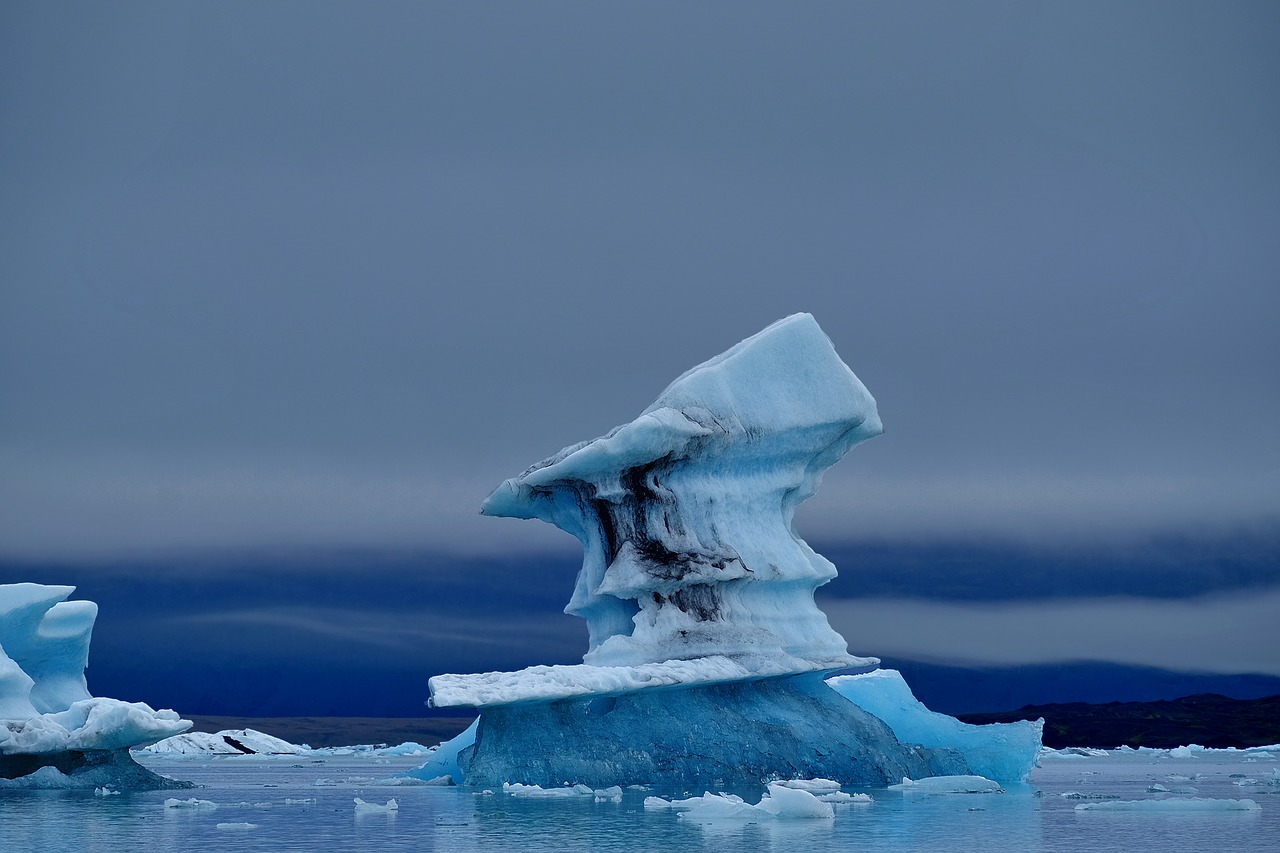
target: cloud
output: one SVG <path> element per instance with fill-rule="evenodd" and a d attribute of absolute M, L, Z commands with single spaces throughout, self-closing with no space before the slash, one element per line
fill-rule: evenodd
<path fill-rule="evenodd" d="M 1280 633 L 1275 616 L 1280 610 L 1280 588 L 1258 593 L 1216 596 L 1170 601 L 1124 598 L 1008 604 L 958 604 L 903 600 L 829 600 L 823 605 L 833 627 L 845 637 L 854 653 L 964 666 L 1010 666 L 1083 661 L 1092 661 L 1160 668 L 1179 672 L 1280 675 Z"/>
<path fill-rule="evenodd" d="M 633 418 L 673 377 L 789 312 L 811 311 L 879 401 L 888 432 L 843 464 L 801 519 L 811 535 L 898 533 L 945 538 L 961 530 L 1040 538 L 1278 517 L 1275 380 L 1280 163 L 1274 143 L 1280 115 L 1271 85 L 1277 10 L 1260 3 L 1208 8 L 1137 2 L 1109 11 L 1105 28 L 1077 4 L 824 4 L 794 16 L 750 4 L 597 4 L 564 16 L 526 5 L 408 4 L 373 17 L 353 6 L 308 16 L 280 3 L 163 4 L 66 16 L 41 4 L 7 15 L 0 39 L 6 81 L 0 137 L 0 401 L 0 550 L 23 557 L 306 542 L 426 544 L 457 549 L 552 541 L 523 527 L 478 524 L 471 514 L 491 487 L 558 449 Z"/>
<path fill-rule="evenodd" d="M 516 648 L 537 648 L 554 657 L 575 649 L 580 654 L 583 639 L 577 623 L 562 616 L 523 615 L 518 619 L 501 619 L 489 614 L 442 613 L 432 609 L 412 609 L 392 612 L 349 608 L 286 605 L 281 606 L 223 610 L 155 619 L 149 630 L 218 634 L 225 649 L 259 641 L 262 631 L 301 647 L 318 642 L 345 647 L 346 653 L 357 657 L 374 654 L 421 655 L 424 649 L 447 650 L 465 660 Z"/>

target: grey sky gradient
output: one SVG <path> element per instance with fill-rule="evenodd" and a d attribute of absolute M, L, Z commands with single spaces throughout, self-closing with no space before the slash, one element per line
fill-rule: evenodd
<path fill-rule="evenodd" d="M 1079 538 L 1256 524 L 1279 516 L 1280 123 L 1275 3 L 357 3 L 113 4 L 4 4 L 0 25 L 0 556 L 59 557 L 189 548 L 347 544 L 469 551 L 575 547 L 550 527 L 477 517 L 488 489 L 559 448 L 631 419 L 681 372 L 785 314 L 810 310 L 879 402 L 887 432 L 839 464 L 797 522 L 803 536 Z"/>
<path fill-rule="evenodd" d="M 833 627 L 845 637 L 853 652 L 952 665 L 1018 666 L 1079 661 L 1103 661 L 1183 672 L 1216 673 L 1249 672 L 1280 676 L 1280 658 L 1276 650 L 1275 614 L 1280 611 L 1280 591 L 1271 590 L 1258 594 L 1208 596 L 1191 600 L 1163 601 L 1117 597 L 1079 601 L 989 604 L 851 599 L 825 602 L 824 608 Z"/>

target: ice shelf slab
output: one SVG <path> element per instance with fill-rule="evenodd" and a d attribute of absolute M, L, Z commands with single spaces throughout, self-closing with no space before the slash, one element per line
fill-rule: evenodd
<path fill-rule="evenodd" d="M 178 786 L 138 766 L 128 755 L 129 748 L 149 744 L 185 731 L 192 725 L 170 710 L 156 710 L 145 704 L 90 696 L 84 675 L 97 606 L 89 601 L 65 601 L 75 587 L 21 583 L 0 585 L 0 779 L 19 780 L 29 777 L 32 787 L 95 787 L 106 784 L 134 789 Z"/>
<path fill-rule="evenodd" d="M 633 666 L 558 665 L 531 667 L 517 672 L 494 672 L 464 675 L 448 674 L 430 678 L 431 705 L 435 707 L 488 707 L 526 702 L 551 701 L 592 696 L 608 697 L 645 690 L 754 680 L 767 677 L 827 670 L 819 664 L 790 658 L 757 660 L 750 663 L 721 656 L 712 656 L 689 660 L 676 660 Z M 873 670 L 878 664 L 878 658 L 850 658 L 854 666 Z"/>

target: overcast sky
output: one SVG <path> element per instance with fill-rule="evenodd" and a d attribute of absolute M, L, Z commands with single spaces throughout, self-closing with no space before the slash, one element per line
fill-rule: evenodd
<path fill-rule="evenodd" d="M 11 558 L 85 557 L 180 548 L 345 544 L 467 551 L 577 548 L 549 526 L 476 516 L 489 489 L 561 447 L 630 420 L 678 374 L 787 313 L 811 311 L 877 399 L 887 432 L 839 464 L 798 522 L 808 538 L 1091 537 L 1266 524 L 1280 515 L 1280 333 L 1280 52 L 1280 7 L 1271 2 L 1161 3 L 243 3 L 3 4 L 0 19 L 0 549 Z"/>

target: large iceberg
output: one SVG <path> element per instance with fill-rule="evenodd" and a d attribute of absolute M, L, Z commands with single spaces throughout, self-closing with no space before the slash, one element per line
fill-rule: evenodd
<path fill-rule="evenodd" d="M 416 775 L 448 775 L 474 785 L 653 784 L 686 787 L 756 785 L 776 779 L 825 777 L 847 784 L 875 786 L 909 778 L 974 773 L 975 742 L 894 735 L 896 720 L 884 720 L 823 681 L 830 673 L 872 673 L 880 661 L 853 655 L 814 602 L 814 590 L 837 576 L 834 566 L 804 543 L 791 526 L 795 508 L 817 490 L 822 473 L 855 445 L 882 432 L 874 399 L 838 355 L 811 315 L 799 314 L 784 319 L 679 377 L 636 419 L 595 440 L 574 444 L 499 486 L 482 505 L 485 515 L 544 519 L 576 536 L 584 547 L 584 560 L 567 611 L 588 621 L 589 646 L 582 665 L 533 667 L 519 672 L 436 676 L 430 680 L 431 702 L 436 707 L 477 707 L 482 711 L 477 725 L 441 749 Z M 1039 729 L 1028 723 L 1017 759 L 1000 766 L 1023 779 L 1039 748 Z"/>
<path fill-rule="evenodd" d="M 146 704 L 91 697 L 84 675 L 97 606 L 90 601 L 66 601 L 75 587 L 22 583 L 0 585 L 0 786 L 27 785 L 38 787 L 95 787 L 109 784 L 116 788 L 149 789 L 187 786 L 159 776 L 138 765 L 129 755 L 129 748 L 149 744 L 185 731 L 192 725 L 170 710 L 155 710 Z"/>

